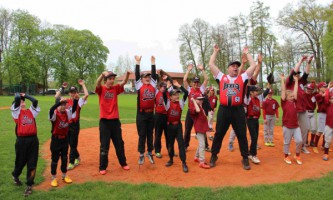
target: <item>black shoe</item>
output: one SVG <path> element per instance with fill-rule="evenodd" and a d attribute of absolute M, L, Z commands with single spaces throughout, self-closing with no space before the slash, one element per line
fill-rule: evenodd
<path fill-rule="evenodd" d="M 167 167 L 171 167 L 169 166 L 173 165 L 173 160 L 169 160 L 165 165 Z"/>
<path fill-rule="evenodd" d="M 13 176 L 12 177 L 14 181 L 14 184 L 18 186 L 21 186 L 22 184 L 23 183 L 19 180 L 20 179 Z"/>
<path fill-rule="evenodd" d="M 24 192 L 24 196 L 26 197 L 32 194 L 32 187 L 31 186 L 27 186 L 27 187 Z"/>
<path fill-rule="evenodd" d="M 248 159 L 244 159 L 242 160 L 243 168 L 246 170 L 250 170 L 251 168 L 249 162 L 249 160 Z"/>
<path fill-rule="evenodd" d="M 189 170 L 188 171 L 188 167 L 185 162 L 184 164 L 183 162 L 182 166 L 183 168 L 183 172 L 187 173 Z"/>
<path fill-rule="evenodd" d="M 315 146 L 314 142 L 310 142 L 310 146 L 312 147 L 316 147 Z"/>
<path fill-rule="evenodd" d="M 205 150 L 207 152 L 211 152 L 211 149 L 208 147 L 206 147 Z"/>
<path fill-rule="evenodd" d="M 216 162 L 218 159 L 219 158 L 215 155 L 212 155 L 210 161 L 210 165 L 211 167 L 215 167 L 216 166 Z"/>
<path fill-rule="evenodd" d="M 143 164 L 145 160 L 144 155 L 140 155 L 138 162 L 139 165 L 143 165 Z"/>
<path fill-rule="evenodd" d="M 146 154 L 146 155 L 149 160 L 153 165 L 154 163 L 153 155 L 149 153 Z"/>

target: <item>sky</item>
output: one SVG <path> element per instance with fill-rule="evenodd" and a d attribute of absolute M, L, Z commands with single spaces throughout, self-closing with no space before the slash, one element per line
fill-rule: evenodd
<path fill-rule="evenodd" d="M 128 55 L 133 58 L 136 55 L 142 55 L 141 68 L 145 70 L 150 68 L 150 59 L 151 55 L 155 55 L 157 68 L 162 68 L 167 71 L 180 72 L 182 71 L 179 58 L 179 42 L 177 42 L 179 27 L 186 23 L 190 24 L 197 18 L 201 18 L 214 26 L 218 24 L 225 24 L 230 17 L 239 15 L 241 13 L 245 15 L 249 13 L 252 1 L 248 0 L 233 0 L 229 1 L 221 0 L 169 0 L 165 1 L 153 0 L 87 0 L 0 0 L 0 7 L 13 10 L 19 9 L 28 11 L 29 13 L 38 17 L 43 23 L 60 24 L 69 26 L 79 30 L 88 29 L 101 38 L 109 49 L 110 53 L 108 57 L 107 65 L 109 66 L 111 62 L 115 64 L 118 57 Z M 271 17 L 276 18 L 278 14 L 288 3 L 297 1 L 285 0 L 261 0 L 265 6 L 270 6 L 270 13 Z M 330 0 L 317 0 L 319 4 L 327 5 L 333 1 Z"/>

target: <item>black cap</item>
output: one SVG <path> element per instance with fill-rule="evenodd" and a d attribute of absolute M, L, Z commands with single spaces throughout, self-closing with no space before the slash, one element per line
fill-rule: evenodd
<path fill-rule="evenodd" d="M 229 63 L 228 66 L 228 67 L 235 64 L 239 67 L 241 66 L 241 63 L 238 61 L 233 61 Z"/>
<path fill-rule="evenodd" d="M 112 76 L 116 76 L 118 75 L 112 72 L 113 71 L 108 71 L 108 73 L 104 78 L 106 79 Z"/>
<path fill-rule="evenodd" d="M 248 89 L 250 90 L 248 91 L 260 91 L 260 88 L 254 85 L 250 85 Z"/>
<path fill-rule="evenodd" d="M 293 71 L 293 75 L 301 74 L 301 72 L 299 71 L 297 72 Z"/>
<path fill-rule="evenodd" d="M 200 82 L 200 78 L 199 77 L 195 77 L 191 80 L 194 82 Z"/>
<path fill-rule="evenodd" d="M 166 87 L 168 85 L 164 82 L 160 82 L 159 85 L 159 87 Z"/>
<path fill-rule="evenodd" d="M 145 76 L 150 76 L 152 74 L 149 72 L 141 72 L 141 76 L 140 74 L 141 78 L 147 77 Z"/>
<path fill-rule="evenodd" d="M 171 96 L 177 93 L 181 93 L 182 92 L 178 89 L 174 89 L 170 92 L 170 96 Z"/>
<path fill-rule="evenodd" d="M 78 90 L 76 86 L 71 86 L 69 90 L 69 92 L 78 92 Z"/>

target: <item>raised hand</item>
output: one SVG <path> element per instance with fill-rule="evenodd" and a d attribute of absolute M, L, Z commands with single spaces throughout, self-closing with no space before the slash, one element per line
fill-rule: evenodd
<path fill-rule="evenodd" d="M 216 53 L 220 51 L 220 49 L 218 45 L 216 43 L 214 46 L 214 52 Z"/>
<path fill-rule="evenodd" d="M 85 82 L 83 81 L 85 80 L 79 79 L 78 82 L 81 86 L 84 85 Z"/>
<path fill-rule="evenodd" d="M 25 97 L 25 93 L 20 93 L 21 98 L 22 97 Z"/>
<path fill-rule="evenodd" d="M 330 81 L 328 85 L 328 88 L 332 88 L 333 86 L 333 81 Z"/>
<path fill-rule="evenodd" d="M 162 78 L 163 80 L 167 80 L 168 76 L 167 75 L 163 75 Z"/>
<path fill-rule="evenodd" d="M 197 66 L 197 70 L 198 68 L 201 72 L 202 71 L 204 70 L 204 66 L 201 64 Z"/>
<path fill-rule="evenodd" d="M 314 55 L 311 55 L 308 59 L 308 63 L 309 65 L 312 61 L 314 57 Z"/>
<path fill-rule="evenodd" d="M 242 58 L 240 59 L 242 59 L 242 63 L 243 65 L 248 62 L 246 54 L 242 54 Z"/>
<path fill-rule="evenodd" d="M 154 56 L 151 56 L 151 63 L 154 64 L 155 64 L 155 60 L 156 60 Z"/>
<path fill-rule="evenodd" d="M 263 58 L 262 53 L 259 53 L 258 58 L 258 63 L 262 63 Z"/>
<path fill-rule="evenodd" d="M 191 62 L 187 67 L 188 71 L 191 71 L 193 68 L 193 64 Z"/>
<path fill-rule="evenodd" d="M 142 56 L 139 56 L 135 55 L 135 61 L 140 63 Z"/>
<path fill-rule="evenodd" d="M 306 61 L 308 57 L 307 55 L 303 55 L 301 59 L 302 62 Z"/>
<path fill-rule="evenodd" d="M 284 79 L 284 74 L 282 72 L 280 75 L 281 80 L 282 79 Z"/>
<path fill-rule="evenodd" d="M 249 53 L 249 49 L 246 45 L 243 49 L 243 54 L 248 54 Z"/>
<path fill-rule="evenodd" d="M 62 87 L 66 88 L 68 85 L 68 83 L 67 82 L 63 82 Z"/>
<path fill-rule="evenodd" d="M 109 72 L 108 71 L 104 71 L 102 74 L 104 77 L 107 76 Z"/>

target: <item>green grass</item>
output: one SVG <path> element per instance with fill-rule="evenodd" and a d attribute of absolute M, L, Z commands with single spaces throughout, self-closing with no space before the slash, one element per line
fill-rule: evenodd
<path fill-rule="evenodd" d="M 69 185 L 63 188 L 55 189 L 48 191 L 35 191 L 28 199 L 256 199 L 326 199 L 331 199 L 333 196 L 333 172 L 321 178 L 313 180 L 312 179 L 299 182 L 294 182 L 286 184 L 265 185 L 261 185 L 249 187 L 228 187 L 213 189 L 204 187 L 182 188 L 177 188 L 163 185 L 147 183 L 143 184 L 128 184 L 116 182 L 111 183 L 99 182 L 92 182 L 81 184 Z M 11 117 L 9 110 L 0 110 L 0 199 L 17 199 L 21 198 L 25 186 L 17 187 L 13 185 L 11 178 L 11 173 L 13 169 L 15 156 L 14 151 L 15 136 L 14 131 L 14 123 Z M 53 97 L 49 96 L 46 97 L 38 96 L 39 104 L 42 110 L 40 114 L 37 118 L 38 132 L 38 136 L 41 144 L 51 137 L 50 130 L 51 126 L 47 118 L 48 111 L 54 102 Z M 82 110 L 81 128 L 85 128 L 98 126 L 99 114 L 98 99 L 96 95 L 91 95 L 88 100 L 88 104 Z M 136 95 L 119 95 L 120 116 L 122 123 L 131 123 L 135 122 L 136 103 Z M 36 179 L 37 184 L 43 181 L 42 173 L 46 166 L 45 161 L 40 158 L 38 164 Z M 0 107 L 9 106 L 13 100 L 13 97 L 0 97 Z M 21 176 L 21 180 L 25 180 L 25 168 Z M 182 113 L 184 119 L 186 111 Z M 282 111 L 279 115 L 282 116 Z"/>

